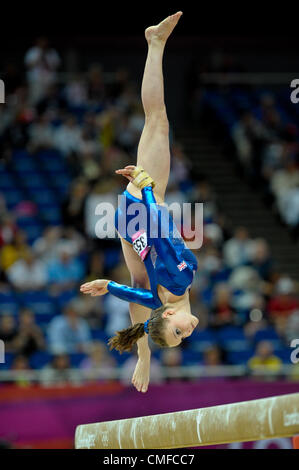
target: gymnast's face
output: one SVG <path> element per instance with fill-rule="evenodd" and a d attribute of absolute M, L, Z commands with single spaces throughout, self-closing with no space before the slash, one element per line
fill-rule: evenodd
<path fill-rule="evenodd" d="M 191 335 L 198 324 L 199 320 L 193 315 L 187 312 L 183 311 L 176 311 L 170 308 L 163 312 L 162 317 L 168 320 L 166 323 L 165 334 L 165 339 L 169 347 L 174 347 L 180 345 L 183 339 Z"/>

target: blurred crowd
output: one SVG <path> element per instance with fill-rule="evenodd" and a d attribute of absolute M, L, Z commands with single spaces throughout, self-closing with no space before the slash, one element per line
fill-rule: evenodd
<path fill-rule="evenodd" d="M 35 217 L 43 219 L 42 210 L 29 199 L 20 200 L 14 207 L 7 203 L 5 188 L 1 190 L 0 209 L 0 338 L 4 341 L 6 354 L 11 360 L 0 367 L 19 371 L 38 369 L 42 371 L 41 380 L 43 384 L 75 382 L 79 379 L 73 369 L 81 369 L 88 380 L 90 370 L 98 370 L 102 375 L 121 364 L 123 383 L 128 383 L 136 363 L 136 354 L 120 356 L 107 350 L 106 341 L 114 332 L 127 326 L 130 321 L 127 303 L 108 294 L 103 297 L 86 297 L 79 295 L 80 283 L 100 278 L 111 279 L 130 286 L 129 274 L 123 259 L 119 239 L 108 240 L 96 238 L 94 209 L 97 203 L 104 200 L 116 204 L 117 197 L 125 188 L 126 182 L 114 174 L 114 170 L 135 162 L 138 143 L 144 123 L 139 87 L 130 76 L 129 70 L 121 69 L 115 71 L 113 80 L 108 80 L 100 64 L 92 64 L 85 74 L 73 76 L 61 82 L 59 72 L 63 65 L 59 52 L 50 46 L 45 38 L 41 38 L 25 53 L 24 68 L 8 65 L 4 77 L 6 85 L 6 104 L 0 108 L 0 139 L 1 171 L 9 172 L 17 151 L 25 152 L 27 158 L 37 164 L 42 154 L 51 159 L 51 150 L 64 165 L 71 180 L 59 202 L 60 223 L 43 224 L 42 233 L 35 237 L 29 237 L 25 226 L 19 226 L 20 217 L 32 216 L 35 207 Z M 153 346 L 152 377 L 157 383 L 164 380 L 161 368 L 193 364 L 214 366 L 237 363 L 220 338 L 223 330 L 237 335 L 249 370 L 263 367 L 279 371 L 281 364 L 291 362 L 286 355 L 292 338 L 299 338 L 299 314 L 298 283 L 286 274 L 278 272 L 266 240 L 252 238 L 245 226 L 231 230 L 228 214 L 221 213 L 214 189 L 207 180 L 195 181 L 192 176 L 192 166 L 182 144 L 171 129 L 171 174 L 165 202 L 204 202 L 204 240 L 202 248 L 194 251 L 200 265 L 191 292 L 192 311 L 200 318 L 199 330 L 178 349 L 159 351 Z M 296 167 L 296 141 L 279 141 L 277 126 L 272 121 L 273 132 L 270 139 L 266 121 L 262 123 L 248 115 L 234 127 L 233 134 L 240 157 L 246 166 L 267 178 L 280 205 L 288 191 L 298 192 L 298 171 Z M 260 149 L 264 164 L 257 167 L 254 162 L 254 136 L 267 134 L 266 144 Z M 268 101 L 263 118 L 269 121 L 275 110 L 275 103 Z M 208 344 L 202 342 L 202 333 L 211 335 Z M 27 379 L 20 379 L 19 384 L 25 384 Z"/>
<path fill-rule="evenodd" d="M 236 79 L 247 69 L 231 54 L 219 52 L 213 54 L 204 62 L 198 65 L 196 71 L 192 97 L 193 101 L 192 107 L 194 115 L 198 118 L 202 116 L 206 106 L 212 109 L 214 114 L 225 126 L 225 131 L 232 141 L 237 158 L 244 175 L 251 185 L 261 191 L 265 202 L 277 215 L 281 222 L 287 227 L 295 240 L 299 240 L 299 135 L 298 131 L 299 119 L 298 106 L 291 101 L 291 92 L 288 85 L 278 86 L 262 85 L 254 86 L 252 83 Z"/>

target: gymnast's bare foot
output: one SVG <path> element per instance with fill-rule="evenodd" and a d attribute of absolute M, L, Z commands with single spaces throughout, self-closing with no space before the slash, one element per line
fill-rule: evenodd
<path fill-rule="evenodd" d="M 149 43 L 155 40 L 166 42 L 183 13 L 180 11 L 175 14 L 168 17 L 158 24 L 159 25 L 148 27 L 145 31 L 145 37 Z"/>
<path fill-rule="evenodd" d="M 137 363 L 135 369 L 132 380 L 132 383 L 139 392 L 143 392 L 143 393 L 147 392 L 148 388 L 149 381 L 150 375 L 150 359 L 141 359 L 139 358 Z"/>

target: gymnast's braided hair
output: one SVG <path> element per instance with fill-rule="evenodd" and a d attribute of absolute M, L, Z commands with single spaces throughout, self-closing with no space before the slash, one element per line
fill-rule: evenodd
<path fill-rule="evenodd" d="M 117 349 L 120 353 L 125 352 L 129 352 L 138 340 L 148 333 L 153 341 L 162 348 L 168 346 L 164 338 L 164 331 L 166 324 L 166 319 L 162 317 L 163 312 L 169 307 L 166 303 L 157 309 L 151 311 L 150 319 L 144 323 L 137 323 L 130 327 L 116 332 L 116 335 L 109 339 L 108 344 L 111 349 Z"/>

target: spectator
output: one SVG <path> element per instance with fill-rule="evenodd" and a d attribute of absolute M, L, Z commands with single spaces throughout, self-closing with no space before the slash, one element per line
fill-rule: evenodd
<path fill-rule="evenodd" d="M 80 383 L 79 379 L 76 373 L 71 368 L 69 355 L 65 354 L 56 354 L 50 364 L 43 367 L 41 375 L 41 381 L 42 385 L 47 386 L 65 386 L 68 384 L 73 383 L 77 384 Z"/>
<path fill-rule="evenodd" d="M 206 349 L 205 350 L 203 354 L 203 363 L 205 366 L 212 367 L 219 366 L 223 365 L 224 361 L 223 358 L 224 354 L 222 350 L 216 345 L 215 346 L 211 346 Z"/>
<path fill-rule="evenodd" d="M 230 287 L 223 283 L 224 284 L 218 284 L 214 289 L 214 302 L 212 306 L 210 324 L 213 328 L 218 328 L 227 325 L 232 325 L 237 323 L 237 316 L 236 311 L 232 304 L 231 292 Z"/>
<path fill-rule="evenodd" d="M 50 115 L 45 112 L 45 113 L 39 116 L 31 125 L 29 129 L 29 137 L 30 135 L 28 146 L 28 150 L 33 153 L 37 152 L 40 150 L 49 149 L 53 148 L 54 144 L 54 138 L 53 129 L 51 125 L 51 120 Z"/>
<path fill-rule="evenodd" d="M 296 162 L 294 158 L 289 158 L 286 163 L 285 168 L 275 171 L 271 179 L 271 189 L 278 201 L 278 206 L 281 198 L 289 191 L 299 186 L 299 171 Z"/>
<path fill-rule="evenodd" d="M 267 308 L 269 315 L 270 319 L 274 322 L 275 327 L 279 333 L 284 333 L 286 326 L 287 321 L 289 316 L 296 311 L 299 307 L 299 303 L 298 299 L 294 294 L 294 282 L 290 278 L 286 276 L 282 276 L 277 282 L 274 288 L 274 292 L 273 296 L 269 300 Z"/>
<path fill-rule="evenodd" d="M 9 280 L 13 287 L 21 291 L 34 291 L 39 290 L 46 286 L 48 279 L 46 265 L 42 261 L 37 259 L 34 253 L 29 248 L 22 257 L 22 258 L 15 262 L 7 271 L 7 275 Z"/>
<path fill-rule="evenodd" d="M 57 258 L 57 244 L 59 239 L 61 235 L 61 228 L 57 226 L 48 226 L 44 231 L 42 236 L 36 239 L 33 244 L 32 248 L 36 256 L 41 260 L 47 264 L 48 264 Z"/>
<path fill-rule="evenodd" d="M 267 243 L 264 239 L 255 239 L 252 245 L 252 251 L 249 264 L 256 270 L 260 277 L 266 281 L 271 281 L 271 277 L 273 272 L 273 263 L 269 251 L 269 247 Z"/>
<path fill-rule="evenodd" d="M 59 248 L 59 258 L 49 263 L 48 268 L 48 280 L 51 285 L 52 292 L 59 295 L 61 293 L 65 291 L 70 291 L 75 288 L 78 282 L 83 278 L 84 274 L 84 268 L 82 262 L 77 258 L 73 256 L 72 249 L 68 247 L 64 246 Z"/>
<path fill-rule="evenodd" d="M 19 230 L 15 232 L 13 239 L 10 242 L 5 244 L 2 248 L 0 252 L 0 265 L 3 270 L 6 271 L 17 261 L 25 255 L 28 248 L 25 232 Z"/>
<path fill-rule="evenodd" d="M 22 355 L 17 355 L 14 359 L 11 368 L 12 371 L 16 372 L 16 376 L 14 382 L 14 384 L 21 387 L 25 387 L 31 385 L 32 381 L 25 372 L 30 372 L 31 369 L 28 358 Z"/>
<path fill-rule="evenodd" d="M 55 146 L 66 158 L 70 156 L 73 153 L 77 151 L 80 141 L 80 136 L 81 132 L 80 128 L 77 124 L 75 117 L 72 115 L 68 115 L 65 119 L 61 126 L 57 128 L 53 135 Z"/>
<path fill-rule="evenodd" d="M 18 331 L 14 341 L 14 345 L 18 354 L 29 358 L 33 354 L 46 348 L 46 345 L 42 330 L 40 328 L 35 322 L 35 318 L 33 312 L 28 309 L 23 309 L 20 314 L 20 317 Z"/>
<path fill-rule="evenodd" d="M 282 365 L 282 361 L 273 352 L 273 347 L 270 341 L 263 340 L 258 343 L 256 347 L 255 355 L 248 361 L 248 366 L 251 372 L 256 372 L 260 371 L 263 372 L 267 371 L 272 372 L 279 372 Z"/>
<path fill-rule="evenodd" d="M 75 300 L 66 306 L 61 316 L 58 316 L 51 320 L 48 329 L 49 349 L 54 354 L 68 354 L 82 352 L 87 352 L 91 339 L 91 332 L 88 323 L 83 319 L 79 317 Z"/>
<path fill-rule="evenodd" d="M 235 230 L 233 238 L 232 238 L 224 243 L 223 248 L 224 261 L 229 267 L 234 268 L 246 264 L 250 259 L 252 245 L 252 241 L 249 237 L 247 229 L 243 227 L 239 227 Z"/>
<path fill-rule="evenodd" d="M 10 243 L 12 243 L 18 230 L 17 226 L 14 219 L 11 215 L 4 213 L 4 214 L 0 222 L 0 248 L 4 245 Z"/>
<path fill-rule="evenodd" d="M 63 219 L 66 226 L 72 226 L 81 233 L 85 233 L 84 228 L 84 210 L 85 206 L 86 198 L 88 194 L 88 184 L 86 180 L 80 178 L 73 181 L 69 194 L 62 205 L 62 209 Z"/>
<path fill-rule="evenodd" d="M 85 377 L 91 379 L 104 380 L 111 377 L 111 371 L 115 369 L 116 364 L 114 358 L 109 353 L 105 344 L 105 343 L 99 341 L 95 341 L 90 344 L 89 352 L 87 358 L 83 359 L 79 366 L 82 371 L 86 372 Z"/>
<path fill-rule="evenodd" d="M 47 38 L 39 37 L 34 46 L 29 49 L 26 54 L 24 59 L 27 70 L 27 78 L 30 90 L 31 98 L 32 102 L 35 103 L 42 98 L 48 87 L 50 85 L 56 81 L 56 71 L 60 63 L 60 58 L 56 50 L 50 47 Z"/>
<path fill-rule="evenodd" d="M 4 342 L 5 346 L 5 351 L 8 352 L 13 353 L 11 352 L 16 352 L 15 341 L 18 332 L 16 324 L 15 318 L 12 314 L 3 314 L 1 315 L 0 320 L 0 339 Z"/>

